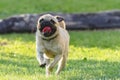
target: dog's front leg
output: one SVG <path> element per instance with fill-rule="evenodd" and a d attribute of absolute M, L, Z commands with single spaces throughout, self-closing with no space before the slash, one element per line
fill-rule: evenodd
<path fill-rule="evenodd" d="M 54 59 L 50 64 L 46 66 L 46 75 L 49 76 L 52 71 L 54 67 L 60 59 L 61 57 L 61 55 L 56 55 Z"/>
<path fill-rule="evenodd" d="M 40 65 L 40 67 L 45 67 L 46 63 L 43 55 L 43 52 L 40 52 L 38 49 L 37 51 L 37 56 L 36 56 L 38 61 Z"/>

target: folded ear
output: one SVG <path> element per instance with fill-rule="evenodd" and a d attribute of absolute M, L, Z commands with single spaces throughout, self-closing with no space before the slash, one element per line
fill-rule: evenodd
<path fill-rule="evenodd" d="M 65 19 L 60 16 L 56 16 L 56 18 L 58 21 L 59 22 L 63 21 Z"/>
<path fill-rule="evenodd" d="M 55 16 L 56 20 L 57 19 L 60 26 L 61 27 L 64 29 L 66 29 L 66 25 L 64 20 L 65 19 L 59 16 Z"/>

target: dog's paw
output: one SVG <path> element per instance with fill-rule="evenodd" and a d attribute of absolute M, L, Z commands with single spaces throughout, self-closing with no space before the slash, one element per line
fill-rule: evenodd
<path fill-rule="evenodd" d="M 39 66 L 43 68 L 46 66 L 46 63 L 42 64 Z"/>

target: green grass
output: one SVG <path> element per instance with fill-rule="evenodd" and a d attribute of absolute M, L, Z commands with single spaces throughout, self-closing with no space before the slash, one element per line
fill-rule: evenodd
<path fill-rule="evenodd" d="M 94 80 L 119 80 L 120 78 L 120 36 L 119 38 L 120 31 L 118 30 L 111 30 L 107 31 L 75 31 L 69 32 L 71 37 L 70 45 L 69 56 L 66 68 L 63 70 L 59 76 L 54 76 L 55 68 L 54 71 L 49 79 L 45 78 L 45 69 L 40 68 L 38 67 L 38 63 L 35 56 L 36 56 L 35 49 L 35 34 L 26 34 L 28 33 L 23 34 L 19 34 L 11 33 L 13 34 L 0 35 L 0 80 L 91 80 L 89 79 Z"/>
<path fill-rule="evenodd" d="M 109 30 L 111 31 L 77 31 L 69 32 L 71 37 L 70 45 L 69 56 L 66 68 L 61 72 L 60 76 L 55 76 L 53 72 L 51 78 L 46 78 L 45 75 L 45 69 L 40 68 L 38 67 L 38 63 L 36 59 L 35 44 L 35 34 L 26 34 L 28 33 L 22 34 L 16 34 L 16 33 L 1 35 L 0 33 L 0 80 L 110 80 L 119 80 L 120 78 L 120 31 L 118 30 L 113 30 L 115 31 Z M 56 12 L 71 13 L 92 12 L 102 11 L 107 10 L 120 9 L 120 0 L 46 0 L 19 0 L 21 1 L 15 0 L 0 0 L 0 18 L 5 18 L 14 15 L 18 14 L 33 13 L 39 13 Z M 55 68 L 54 71 L 55 73 Z"/>
<path fill-rule="evenodd" d="M 5 18 L 10 16 L 11 15 L 21 14 L 28 13 L 37 13 L 52 12 L 57 12 L 72 13 L 90 12 L 94 12 L 107 10 L 120 9 L 119 3 L 120 5 L 120 0 L 46 0 L 48 1 L 44 0 L 19 0 L 21 1 L 15 0 L 0 0 L 0 18 Z"/>

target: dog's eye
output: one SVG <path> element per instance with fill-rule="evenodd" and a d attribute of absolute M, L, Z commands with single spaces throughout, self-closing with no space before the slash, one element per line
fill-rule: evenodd
<path fill-rule="evenodd" d="M 55 24 L 55 21 L 51 19 L 50 21 L 54 24 Z"/>
<path fill-rule="evenodd" d="M 40 23 L 45 20 L 43 19 L 42 19 L 38 22 Z"/>

